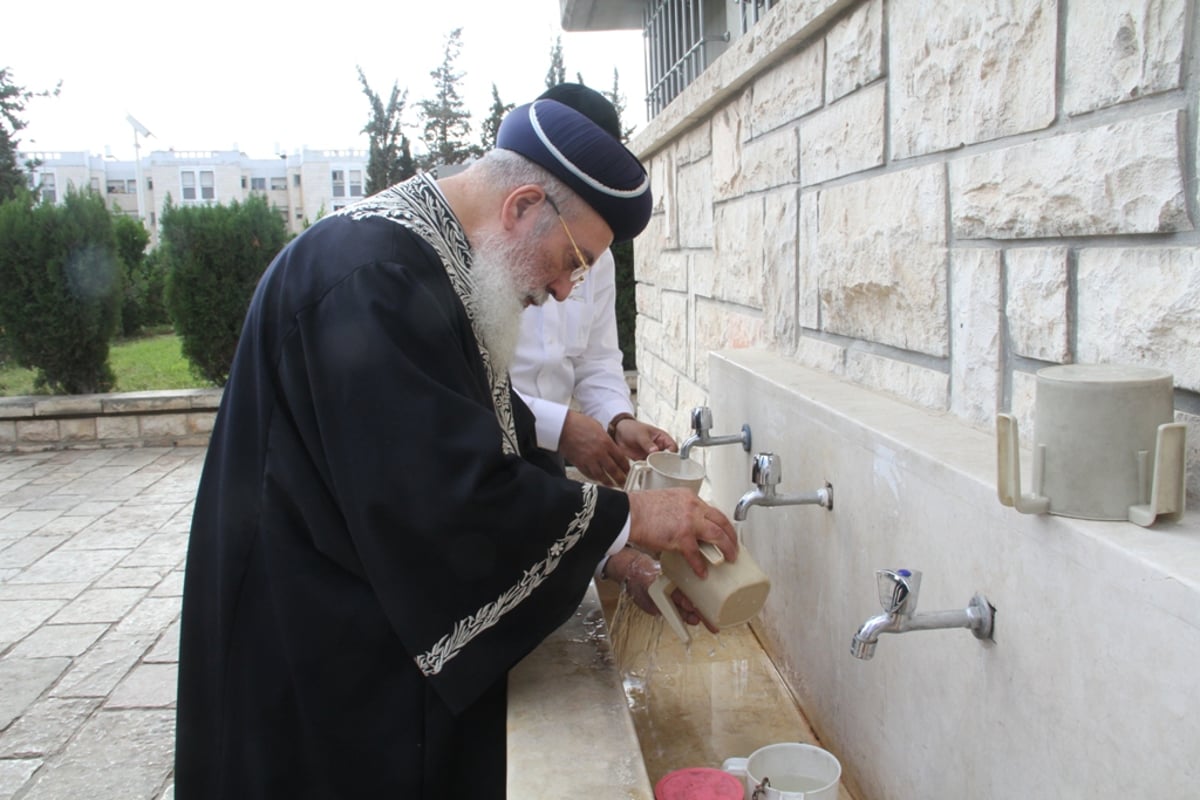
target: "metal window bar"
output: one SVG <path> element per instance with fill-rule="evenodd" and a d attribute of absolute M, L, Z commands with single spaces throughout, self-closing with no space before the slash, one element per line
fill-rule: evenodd
<path fill-rule="evenodd" d="M 648 90 L 646 101 L 648 117 L 653 119 L 708 66 L 708 43 L 730 41 L 729 31 L 720 36 L 706 36 L 705 0 L 650 0 L 645 7 L 643 28 L 645 40 L 645 66 Z M 773 7 L 782 0 L 735 0 L 739 8 L 740 34 L 746 34 Z"/>
<path fill-rule="evenodd" d="M 646 68 L 648 91 L 646 100 L 648 115 L 652 119 L 707 67 L 707 42 L 728 41 L 728 33 L 720 37 L 704 36 L 705 24 L 703 0 L 655 0 L 646 6 L 643 29 L 646 40 Z"/>
<path fill-rule="evenodd" d="M 780 0 L 736 0 L 740 6 L 740 26 L 742 35 L 747 33 L 751 27 L 757 23 L 763 15 L 773 7 Z"/>

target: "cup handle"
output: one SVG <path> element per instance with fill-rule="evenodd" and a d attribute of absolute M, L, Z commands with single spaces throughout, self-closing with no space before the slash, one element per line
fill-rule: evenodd
<path fill-rule="evenodd" d="M 748 758 L 735 758 L 726 759 L 723 763 L 721 769 L 739 778 L 744 778 L 747 773 Z"/>
<path fill-rule="evenodd" d="M 643 477 L 649 470 L 649 465 L 645 460 L 631 463 L 624 490 L 628 492 L 642 489 Z"/>
<path fill-rule="evenodd" d="M 664 575 L 660 574 L 648 588 L 648 594 L 662 614 L 667 623 L 685 644 L 690 643 L 690 636 L 687 631 L 685 623 L 670 597 L 675 588 L 673 582 Z"/>
<path fill-rule="evenodd" d="M 1182 423 L 1165 423 L 1158 426 L 1150 494 L 1148 504 L 1131 505 L 1128 510 L 1128 520 L 1144 527 L 1151 525 L 1158 519 L 1173 521 L 1180 519 L 1184 510 L 1186 493 L 1185 460 L 1186 425 Z"/>
<path fill-rule="evenodd" d="M 699 542 L 699 549 L 701 553 L 711 565 L 716 566 L 724 563 L 725 559 L 723 554 L 715 544 L 708 542 Z"/>

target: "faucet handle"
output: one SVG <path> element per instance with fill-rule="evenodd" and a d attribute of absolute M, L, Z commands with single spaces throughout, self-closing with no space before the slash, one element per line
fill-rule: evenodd
<path fill-rule="evenodd" d="M 780 482 L 782 469 L 780 457 L 775 453 L 767 452 L 756 454 L 752 462 L 751 481 L 760 488 L 769 485 L 776 485 Z"/>
<path fill-rule="evenodd" d="M 903 569 L 881 569 L 876 571 L 880 604 L 886 613 L 912 613 L 915 609 L 921 573 Z"/>
<path fill-rule="evenodd" d="M 698 434 L 702 436 L 712 427 L 712 417 L 710 408 L 706 406 L 699 406 L 692 409 L 691 416 L 691 428 Z"/>

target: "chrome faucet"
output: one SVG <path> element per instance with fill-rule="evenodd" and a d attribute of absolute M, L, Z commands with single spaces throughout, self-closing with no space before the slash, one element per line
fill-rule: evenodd
<path fill-rule="evenodd" d="M 916 630 L 947 629 L 964 627 L 972 630 L 975 637 L 981 640 L 992 640 L 994 609 L 983 595 L 976 594 L 965 609 L 915 614 L 921 579 L 920 571 L 881 569 L 876 571 L 880 603 L 885 613 L 868 619 L 855 634 L 850 649 L 853 656 L 866 661 L 873 657 L 879 635 L 885 633 L 903 633 Z"/>
<path fill-rule="evenodd" d="M 682 460 L 688 458 L 690 451 L 693 447 L 705 447 L 724 444 L 741 443 L 744 451 L 749 452 L 751 448 L 751 431 L 748 424 L 743 424 L 741 433 L 721 436 L 710 436 L 709 431 L 712 426 L 712 418 L 711 411 L 707 406 L 694 407 L 691 413 L 691 424 L 694 434 L 684 441 L 679 450 L 679 455 Z"/>
<path fill-rule="evenodd" d="M 814 492 L 801 494 L 777 494 L 775 487 L 781 479 L 781 464 L 779 456 L 773 453 L 759 453 L 753 458 L 751 479 L 757 488 L 744 494 L 737 503 L 734 512 L 734 521 L 744 521 L 751 506 L 775 506 L 817 504 L 829 510 L 833 509 L 833 487 L 829 483 Z"/>

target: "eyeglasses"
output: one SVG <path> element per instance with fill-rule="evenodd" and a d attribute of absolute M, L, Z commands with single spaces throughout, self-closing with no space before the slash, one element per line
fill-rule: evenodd
<path fill-rule="evenodd" d="M 573 248 L 579 264 L 579 266 L 570 273 L 570 280 L 577 285 L 582 282 L 590 268 L 570 230 L 562 216 L 556 204 L 547 193 L 545 196 L 546 200 L 554 211 Z"/>

